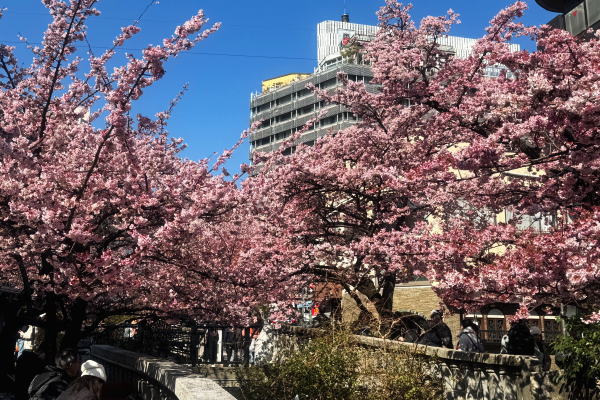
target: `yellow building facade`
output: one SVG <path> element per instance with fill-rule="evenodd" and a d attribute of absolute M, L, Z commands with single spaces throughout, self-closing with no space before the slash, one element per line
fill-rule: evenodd
<path fill-rule="evenodd" d="M 310 74 L 304 73 L 291 73 L 264 80 L 262 82 L 262 92 L 265 93 L 271 90 L 277 89 L 288 85 L 296 81 L 310 77 Z"/>

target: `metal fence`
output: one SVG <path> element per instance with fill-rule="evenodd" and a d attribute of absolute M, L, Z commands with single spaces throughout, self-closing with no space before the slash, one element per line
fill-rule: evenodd
<path fill-rule="evenodd" d="M 500 343 L 503 336 L 509 333 L 507 330 L 481 330 L 479 335 L 483 342 L 492 343 Z M 559 331 L 547 330 L 549 331 L 542 331 L 542 336 L 545 343 L 551 343 L 563 334 Z"/>
<path fill-rule="evenodd" d="M 193 366 L 200 364 L 248 364 L 254 361 L 253 346 L 261 326 L 238 327 L 234 326 L 206 325 L 187 326 L 162 323 L 140 323 L 138 324 L 124 324 L 106 329 L 96 337 L 96 344 L 106 344 L 141 353 L 171 360 L 183 364 L 189 364 Z"/>

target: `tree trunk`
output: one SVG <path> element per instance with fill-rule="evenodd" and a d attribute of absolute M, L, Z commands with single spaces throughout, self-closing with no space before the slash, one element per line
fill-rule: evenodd
<path fill-rule="evenodd" d="M 58 325 L 57 312 L 56 297 L 54 293 L 50 293 L 46 292 L 44 310 L 45 316 L 44 339 L 40 346 L 40 351 L 45 361 L 53 366 L 57 349 Z"/>
<path fill-rule="evenodd" d="M 76 349 L 79 341 L 81 337 L 81 333 L 86 314 L 87 302 L 79 298 L 78 298 L 71 307 L 69 319 L 66 325 L 66 330 L 65 335 L 61 343 L 60 349 L 63 350 L 69 348 Z"/>
<path fill-rule="evenodd" d="M 392 312 L 393 302 L 393 297 L 395 288 L 396 280 L 396 272 L 392 273 L 385 273 L 383 280 L 383 287 L 382 296 L 381 311 Z"/>
<path fill-rule="evenodd" d="M 18 310 L 18 304 L 0 296 L 0 391 L 11 392 L 14 388 L 14 384 L 8 382 L 8 375 L 14 373 L 14 363 L 15 347 L 19 329 Z"/>

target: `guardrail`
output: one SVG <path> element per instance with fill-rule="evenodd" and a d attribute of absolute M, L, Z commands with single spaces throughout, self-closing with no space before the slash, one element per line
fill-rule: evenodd
<path fill-rule="evenodd" d="M 227 365 L 252 363 L 254 359 L 253 354 L 253 345 L 261 326 L 242 327 L 214 325 L 198 325 L 194 326 L 170 325 L 164 323 L 140 324 L 124 324 L 107 329 L 96 337 L 95 343 L 114 346 L 127 350 L 163 358 L 184 364 L 195 366 L 201 364 L 222 364 Z"/>

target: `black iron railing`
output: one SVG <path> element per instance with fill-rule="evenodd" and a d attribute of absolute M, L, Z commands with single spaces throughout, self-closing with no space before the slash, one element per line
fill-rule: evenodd
<path fill-rule="evenodd" d="M 479 334 L 480 338 L 485 342 L 494 343 L 500 343 L 503 336 L 509 332 L 505 330 L 481 330 Z M 559 331 L 552 331 L 549 330 L 542 332 L 542 335 L 544 342 L 549 343 L 553 342 L 557 338 L 563 334 Z"/>
<path fill-rule="evenodd" d="M 199 325 L 193 326 L 171 325 L 164 323 L 155 323 L 149 324 L 141 323 L 139 324 L 124 324 L 114 327 L 107 328 L 98 335 L 94 341 L 98 344 L 106 344 L 149 355 L 159 357 L 194 366 L 200 364 L 247 364 L 253 362 L 253 345 L 260 330 L 259 326 L 242 327 L 214 325 Z"/>

